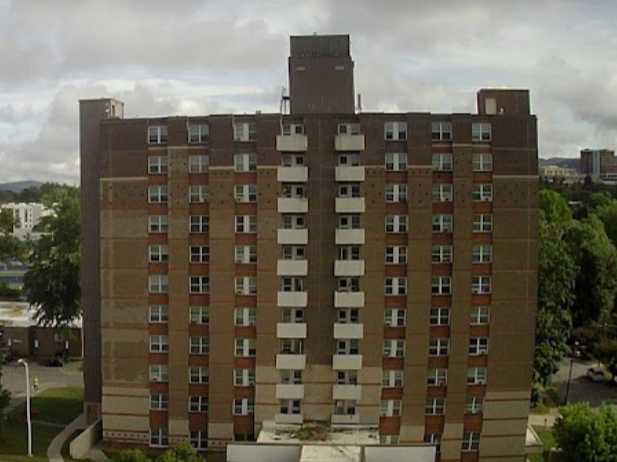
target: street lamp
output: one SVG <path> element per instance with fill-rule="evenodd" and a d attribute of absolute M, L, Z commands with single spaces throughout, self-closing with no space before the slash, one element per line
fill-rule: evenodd
<path fill-rule="evenodd" d="M 29 372 L 28 363 L 23 359 L 19 359 L 17 364 L 21 364 L 25 366 L 26 386 L 26 406 L 27 416 L 28 438 L 28 457 L 32 457 L 32 435 L 31 422 L 30 399 L 30 389 Z"/>

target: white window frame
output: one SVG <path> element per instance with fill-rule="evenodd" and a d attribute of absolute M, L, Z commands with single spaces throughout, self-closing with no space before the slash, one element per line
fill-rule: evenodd
<path fill-rule="evenodd" d="M 199 123 L 189 123 L 187 133 L 188 131 L 188 144 L 205 144 L 208 142 L 209 134 L 209 125 L 203 121 Z"/>
<path fill-rule="evenodd" d="M 464 431 L 463 438 L 461 450 L 463 452 L 475 452 L 479 451 L 480 443 L 480 433 L 471 431 Z"/>
<path fill-rule="evenodd" d="M 448 326 L 450 323 L 450 308 L 446 307 L 430 307 L 429 324 L 432 326 Z"/>
<path fill-rule="evenodd" d="M 256 123 L 251 121 L 235 121 L 233 125 L 233 140 L 241 142 L 249 142 L 256 141 Z"/>
<path fill-rule="evenodd" d="M 188 376 L 189 384 L 209 384 L 209 371 L 208 367 L 200 366 L 190 366 L 188 370 Z"/>
<path fill-rule="evenodd" d="M 160 203 L 168 203 L 168 190 L 167 185 L 150 185 L 148 188 L 148 202 L 153 204 Z"/>
<path fill-rule="evenodd" d="M 380 407 L 380 417 L 397 417 L 402 415 L 402 400 L 393 400 L 381 400 Z"/>
<path fill-rule="evenodd" d="M 492 262 L 492 244 L 480 244 L 478 245 L 474 245 L 472 249 L 472 264 L 484 264 Z"/>
<path fill-rule="evenodd" d="M 434 214 L 432 217 L 432 233 L 453 233 L 453 216 L 450 214 Z"/>
<path fill-rule="evenodd" d="M 168 382 L 168 366 L 165 364 L 150 364 L 149 367 L 149 381 L 153 383 L 164 383 Z"/>
<path fill-rule="evenodd" d="M 446 399 L 441 397 L 434 397 L 426 399 L 425 410 L 425 415 L 445 415 L 446 409 Z"/>
<path fill-rule="evenodd" d="M 402 184 L 394 183 L 386 183 L 384 195 L 386 203 L 394 203 L 407 202 L 408 192 L 407 184 L 401 183 Z"/>
<path fill-rule="evenodd" d="M 147 144 L 153 145 L 166 144 L 168 141 L 168 125 L 149 125 L 147 131 Z"/>
<path fill-rule="evenodd" d="M 478 276 L 472 276 L 472 286 L 471 290 L 473 295 L 487 295 L 492 293 L 492 280 L 491 276 L 483 275 Z"/>
<path fill-rule="evenodd" d="M 491 153 L 472 153 L 472 168 L 473 172 L 493 172 L 493 157 Z"/>
<path fill-rule="evenodd" d="M 472 233 L 489 233 L 493 231 L 493 214 L 478 214 L 473 216 L 472 221 Z"/>
<path fill-rule="evenodd" d="M 235 228 L 235 233 L 242 234 L 256 234 L 257 230 L 257 217 L 254 215 L 236 215 L 234 220 Z"/>
<path fill-rule="evenodd" d="M 189 395 L 189 400 L 188 413 L 207 413 L 209 405 L 208 400 L 208 396 L 202 395 Z"/>
<path fill-rule="evenodd" d="M 452 153 L 432 153 L 432 166 L 433 170 L 437 171 L 448 172 L 452 171 L 453 166 L 453 162 Z"/>
<path fill-rule="evenodd" d="M 389 265 L 392 264 L 407 264 L 407 256 L 408 250 L 407 246 L 386 246 L 385 251 L 385 264 Z"/>
<path fill-rule="evenodd" d="M 484 336 L 480 336 L 478 337 L 469 337 L 469 343 L 468 354 L 471 356 L 476 356 L 487 355 L 489 350 L 489 341 L 488 337 Z"/>
<path fill-rule="evenodd" d="M 466 408 L 465 412 L 468 414 L 478 414 L 482 413 L 483 409 L 483 400 L 481 396 L 475 396 L 469 395 L 466 399 Z"/>
<path fill-rule="evenodd" d="M 189 355 L 209 355 L 209 338 L 206 336 L 189 336 Z"/>
<path fill-rule="evenodd" d="M 255 375 L 255 369 L 243 368 L 235 368 L 233 371 L 233 376 L 234 386 L 242 386 L 244 387 L 255 386 L 256 382 Z"/>
<path fill-rule="evenodd" d="M 251 358 L 256 356 L 256 338 L 234 338 L 234 356 L 237 357 Z"/>
<path fill-rule="evenodd" d="M 244 416 L 249 415 L 254 413 L 254 403 L 253 399 L 245 398 L 236 398 L 232 403 L 232 411 L 233 415 Z"/>
<path fill-rule="evenodd" d="M 491 123 L 487 122 L 472 122 L 472 142 L 490 142 L 492 139 L 492 127 Z"/>
<path fill-rule="evenodd" d="M 168 215 L 150 215 L 148 218 L 148 233 L 168 233 Z"/>
<path fill-rule="evenodd" d="M 167 428 L 159 428 L 157 429 L 150 429 L 149 442 L 149 447 L 160 448 L 164 448 L 169 446 L 169 436 Z"/>
<path fill-rule="evenodd" d="M 244 153 L 240 154 L 234 154 L 234 170 L 237 172 L 253 172 L 257 170 L 257 158 L 256 154 L 252 153 Z"/>
<path fill-rule="evenodd" d="M 256 324 L 256 308 L 252 307 L 239 307 L 234 309 L 234 326 L 246 327 L 255 326 Z"/>
<path fill-rule="evenodd" d="M 238 184 L 234 186 L 234 198 L 237 203 L 253 203 L 257 201 L 257 184 Z"/>
<path fill-rule="evenodd" d="M 160 175 L 168 173 L 168 155 L 162 156 L 158 155 L 156 156 L 148 156 L 147 161 L 148 159 L 148 173 L 152 175 Z"/>
<path fill-rule="evenodd" d="M 167 335 L 149 335 L 149 353 L 169 353 L 169 341 Z"/>
<path fill-rule="evenodd" d="M 238 276 L 234 278 L 235 295 L 244 296 L 251 296 L 257 294 L 257 278 L 254 276 Z"/>
<path fill-rule="evenodd" d="M 189 158 L 188 170 L 190 174 L 194 174 L 207 173 L 209 166 L 209 155 L 199 154 L 201 155 L 190 155 Z"/>
<path fill-rule="evenodd" d="M 189 203 L 195 204 L 196 203 L 204 203 L 208 201 L 209 195 L 208 189 L 208 185 L 204 184 L 190 184 L 189 187 Z"/>
<path fill-rule="evenodd" d="M 407 288 L 408 286 L 406 277 L 386 277 L 384 281 L 384 294 L 387 296 L 396 296 L 407 295 Z"/>
<path fill-rule="evenodd" d="M 432 186 L 432 202 L 452 202 L 453 198 L 453 184 L 449 183 L 434 183 Z"/>
<path fill-rule="evenodd" d="M 388 121 L 384 123 L 384 141 L 406 141 L 408 137 L 407 134 L 407 122 L 399 121 Z"/>
<path fill-rule="evenodd" d="M 402 388 L 404 385 L 404 370 L 400 369 L 384 369 L 383 372 L 382 383 L 382 387 L 387 388 Z"/>
<path fill-rule="evenodd" d="M 189 320 L 191 324 L 205 325 L 209 323 L 209 306 L 189 306 Z"/>
<path fill-rule="evenodd" d="M 473 306 L 471 313 L 471 325 L 488 325 L 490 322 L 490 308 L 487 306 Z"/>
<path fill-rule="evenodd" d="M 431 125 L 432 140 L 437 142 L 442 141 L 452 141 L 452 126 L 451 122 L 445 121 L 434 121 Z"/>
<path fill-rule="evenodd" d="M 387 327 L 406 327 L 406 316 L 407 310 L 402 308 L 386 308 L 384 311 L 384 325 Z"/>
<path fill-rule="evenodd" d="M 148 322 L 153 324 L 162 323 L 168 323 L 168 305 L 162 304 L 156 304 L 154 305 L 150 305 L 149 307 Z"/>
<path fill-rule="evenodd" d="M 385 152 L 384 163 L 385 171 L 395 172 L 398 171 L 406 171 L 408 167 L 408 157 L 406 152 Z"/>
<path fill-rule="evenodd" d="M 449 276 L 432 276 L 431 283 L 431 291 L 433 296 L 437 296 L 452 295 L 452 278 Z"/>
<path fill-rule="evenodd" d="M 467 385 L 487 385 L 487 367 L 472 367 L 467 370 L 466 381 Z"/>
<path fill-rule="evenodd" d="M 452 263 L 452 258 L 453 252 L 452 245 L 444 245 L 441 244 L 437 245 L 433 245 L 431 251 L 432 252 L 431 259 L 433 264 L 437 264 Z"/>
<path fill-rule="evenodd" d="M 195 276 L 189 276 L 189 294 L 209 294 L 209 276 L 197 275 Z"/>
<path fill-rule="evenodd" d="M 168 293 L 169 283 L 167 274 L 152 274 L 154 275 L 149 275 L 148 280 L 148 292 L 152 294 L 164 294 Z"/>
<path fill-rule="evenodd" d="M 189 233 L 194 234 L 203 234 L 209 232 L 209 215 L 190 215 L 189 218 Z"/>
<path fill-rule="evenodd" d="M 236 245 L 234 249 L 234 262 L 237 264 L 252 264 L 257 262 L 257 247 L 254 245 Z"/>
<path fill-rule="evenodd" d="M 191 245 L 189 248 L 189 259 L 190 263 L 197 264 L 204 264 L 209 263 L 209 246 L 201 245 Z"/>
<path fill-rule="evenodd" d="M 449 356 L 450 342 L 448 338 L 431 338 L 429 341 L 429 357 L 434 357 Z"/>
<path fill-rule="evenodd" d="M 162 263 L 167 262 L 169 258 L 168 247 L 167 245 L 149 245 L 148 251 L 149 261 L 151 263 Z"/>
<path fill-rule="evenodd" d="M 383 356 L 386 358 L 404 358 L 405 356 L 406 348 L 405 339 L 385 339 L 383 346 Z"/>
<path fill-rule="evenodd" d="M 408 233 L 408 215 L 386 215 L 385 220 L 385 232 L 390 234 L 395 233 Z"/>
<path fill-rule="evenodd" d="M 475 202 L 493 202 L 493 185 L 490 183 L 474 183 L 472 187 L 472 200 Z"/>
<path fill-rule="evenodd" d="M 447 378 L 448 372 L 447 368 L 434 368 L 428 370 L 427 375 L 427 386 L 432 387 L 438 387 L 447 386 Z"/>
<path fill-rule="evenodd" d="M 167 394 L 154 392 L 150 394 L 150 410 L 160 411 L 168 409 L 169 399 Z"/>

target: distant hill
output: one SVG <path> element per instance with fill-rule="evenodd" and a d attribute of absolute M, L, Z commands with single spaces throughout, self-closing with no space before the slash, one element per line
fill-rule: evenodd
<path fill-rule="evenodd" d="M 38 188 L 44 183 L 36 181 L 20 181 L 18 182 L 0 183 L 0 191 L 9 191 L 15 193 L 20 193 L 24 190 L 30 188 Z"/>
<path fill-rule="evenodd" d="M 539 161 L 539 166 L 555 165 L 561 167 L 574 169 L 578 171 L 579 167 L 579 160 L 580 159 L 576 158 L 551 157 L 553 158 L 544 159 L 540 158 Z"/>

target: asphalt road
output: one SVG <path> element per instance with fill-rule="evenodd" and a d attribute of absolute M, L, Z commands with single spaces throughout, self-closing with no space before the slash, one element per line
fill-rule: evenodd
<path fill-rule="evenodd" d="M 572 364 L 572 376 L 568 398 L 568 402 L 588 402 L 594 406 L 598 406 L 604 402 L 609 402 L 617 404 L 617 385 L 592 382 L 586 375 L 587 369 L 598 364 L 594 361 L 588 361 L 574 360 Z M 558 387 L 563 404 L 566 394 L 567 384 L 570 364 L 570 360 L 566 359 L 561 363 L 559 371 L 553 377 L 553 383 Z"/>
<path fill-rule="evenodd" d="M 49 388 L 71 386 L 83 387 L 83 378 L 80 361 L 75 361 L 69 363 L 62 367 L 50 367 L 42 366 L 36 363 L 29 363 L 31 385 L 34 377 L 38 377 L 39 391 Z M 4 388 L 8 389 L 11 393 L 13 399 L 25 397 L 25 370 L 24 366 L 13 363 L 2 365 L 2 375 L 1 382 Z"/>

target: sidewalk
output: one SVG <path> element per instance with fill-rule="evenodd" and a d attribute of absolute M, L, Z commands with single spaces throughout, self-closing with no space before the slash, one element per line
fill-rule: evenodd
<path fill-rule="evenodd" d="M 74 432 L 87 426 L 86 421 L 85 414 L 82 414 L 69 424 L 51 441 L 47 451 L 47 456 L 50 462 L 64 462 L 61 452 L 64 444 L 67 440 Z"/>
<path fill-rule="evenodd" d="M 558 408 L 551 408 L 548 414 L 530 414 L 528 420 L 529 425 L 543 427 L 553 427 L 560 416 Z"/>

